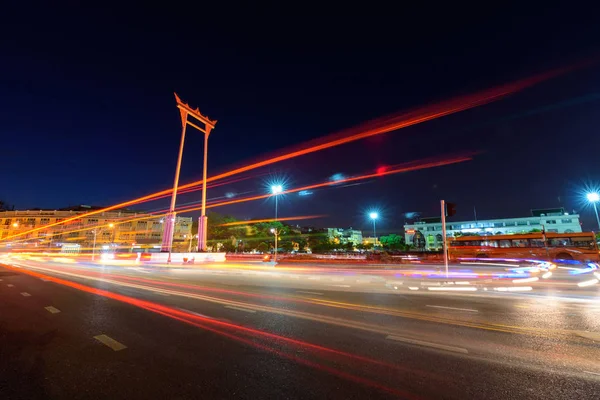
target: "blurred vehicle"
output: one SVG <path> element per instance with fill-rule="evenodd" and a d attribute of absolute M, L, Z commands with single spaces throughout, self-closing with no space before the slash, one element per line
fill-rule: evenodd
<path fill-rule="evenodd" d="M 599 255 L 598 246 L 593 232 L 569 233 L 540 233 L 484 236 L 463 236 L 451 239 L 449 245 L 449 257 L 453 260 L 464 258 L 507 258 L 530 259 L 590 261 L 599 261 Z"/>

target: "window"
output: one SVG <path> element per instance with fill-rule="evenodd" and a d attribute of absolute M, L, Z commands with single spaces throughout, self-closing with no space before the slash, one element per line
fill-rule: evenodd
<path fill-rule="evenodd" d="M 40 224 L 44 225 L 50 223 L 50 218 L 41 218 L 40 220 Z"/>
<path fill-rule="evenodd" d="M 502 227 L 506 225 L 507 226 L 514 226 L 514 223 L 503 223 L 497 222 L 495 223 L 493 223 L 493 227 L 498 228 L 498 227 Z"/>
<path fill-rule="evenodd" d="M 483 240 L 485 241 L 481 241 L 481 246 L 484 247 L 498 247 L 498 242 L 495 240 Z"/>
<path fill-rule="evenodd" d="M 571 245 L 571 242 L 569 238 L 554 238 L 549 240 L 549 246 L 552 247 L 567 247 Z"/>
<path fill-rule="evenodd" d="M 512 242 L 512 246 L 510 247 L 524 248 L 529 247 L 528 239 L 512 239 L 511 242 Z"/>
<path fill-rule="evenodd" d="M 549 224 L 556 224 L 556 220 L 546 220 L 546 223 Z"/>
<path fill-rule="evenodd" d="M 541 247 L 545 247 L 544 240 L 542 239 L 530 239 L 530 247 L 541 248 Z"/>
<path fill-rule="evenodd" d="M 432 226 L 429 226 L 425 228 L 427 229 L 425 230 L 429 231 L 433 231 L 436 229 Z"/>
<path fill-rule="evenodd" d="M 13 220 L 6 218 L 8 219 L 5 219 L 4 225 L 11 225 L 11 221 Z"/>
<path fill-rule="evenodd" d="M 86 221 L 90 224 L 96 224 L 98 223 L 98 219 L 89 219 Z"/>
<path fill-rule="evenodd" d="M 561 222 L 563 224 L 565 224 L 572 223 L 572 219 L 562 219 Z"/>
<path fill-rule="evenodd" d="M 526 226 L 528 223 L 528 221 L 517 221 L 516 224 L 518 226 Z M 507 226 L 509 226 L 508 223 Z M 512 224 L 511 226 L 513 226 Z"/>
<path fill-rule="evenodd" d="M 511 241 L 509 240 L 499 240 L 498 242 L 499 246 L 497 246 L 503 248 L 507 248 L 511 247 Z"/>
<path fill-rule="evenodd" d="M 573 237 L 569 238 L 573 247 L 582 248 L 593 250 L 595 248 L 594 246 L 594 242 L 591 238 L 585 237 Z"/>

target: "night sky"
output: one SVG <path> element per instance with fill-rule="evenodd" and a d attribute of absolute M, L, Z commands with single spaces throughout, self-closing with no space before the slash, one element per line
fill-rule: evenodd
<path fill-rule="evenodd" d="M 171 187 L 181 130 L 173 92 L 218 122 L 209 142 L 209 176 L 224 171 L 381 116 L 416 108 L 599 56 L 600 32 L 591 10 L 579 10 L 579 16 L 564 9 L 435 9 L 429 8 L 313 9 L 302 3 L 289 9 L 237 7 L 233 2 L 226 9 L 202 10 L 174 3 L 173 8 L 100 9 L 68 8 L 4 9 L 0 29 L 0 130 L 2 149 L 0 198 L 19 209 L 63 207 L 78 204 L 109 205 Z M 582 212 L 585 230 L 595 229 L 591 209 L 581 201 L 583 187 L 600 185 L 600 66 L 596 64 L 530 88 L 493 104 L 277 164 L 252 172 L 253 179 L 209 190 L 209 200 L 231 193 L 250 195 L 264 192 L 268 179 L 285 180 L 288 188 L 325 181 L 335 174 L 350 176 L 373 172 L 376 168 L 428 157 L 442 157 L 464 151 L 479 151 L 473 162 L 379 178 L 358 185 L 315 190 L 310 196 L 288 195 L 280 200 L 280 216 L 323 214 L 328 216 L 305 224 L 369 229 L 366 211 L 376 207 L 382 215 L 380 232 L 400 231 L 407 211 L 436 216 L 441 198 L 457 203 L 458 219 L 472 219 L 474 206 L 479 218 L 527 216 L 532 208 L 559 207 Z M 202 134 L 188 129 L 180 183 L 202 178 Z M 214 209 L 243 218 L 263 218 L 273 216 L 273 199 Z M 200 200 L 200 192 L 179 196 L 178 204 Z M 168 204 L 163 201 L 136 206 L 149 211 Z"/>

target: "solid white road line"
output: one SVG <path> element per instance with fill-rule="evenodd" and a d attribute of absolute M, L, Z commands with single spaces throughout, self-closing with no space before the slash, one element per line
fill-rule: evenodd
<path fill-rule="evenodd" d="M 584 371 L 582 372 L 588 373 L 594 375 L 600 376 L 600 373 L 589 371 Z"/>
<path fill-rule="evenodd" d="M 250 309 L 244 308 L 233 306 L 225 306 L 225 308 L 233 309 L 235 310 L 242 311 L 250 313 L 254 313 L 257 311 Z"/>
<path fill-rule="evenodd" d="M 455 352 L 459 353 L 468 354 L 468 350 L 460 347 L 451 346 L 428 342 L 412 339 L 390 335 L 386 337 L 386 339 L 412 344 L 424 346 L 439 349 Z"/>
<path fill-rule="evenodd" d="M 314 292 L 308 291 L 301 291 L 299 290 L 295 292 L 305 294 L 318 295 L 323 295 L 323 293 Z"/>
<path fill-rule="evenodd" d="M 43 307 L 46 309 L 46 310 L 53 314 L 54 314 L 62 312 L 56 308 L 52 306 Z"/>
<path fill-rule="evenodd" d="M 25 297 L 31 297 L 31 295 L 29 293 L 25 292 L 21 292 L 21 295 Z"/>
<path fill-rule="evenodd" d="M 461 311 L 475 312 L 479 312 L 478 310 L 472 309 L 457 308 L 451 307 L 442 306 L 430 305 L 426 305 L 426 307 L 436 308 Z"/>
<path fill-rule="evenodd" d="M 352 286 L 349 285 L 330 285 L 328 286 L 337 287 L 343 287 L 348 288 Z"/>
<path fill-rule="evenodd" d="M 94 338 L 108 347 L 115 351 L 119 351 L 127 348 L 128 347 L 104 334 L 103 334 L 101 335 L 94 336 Z"/>

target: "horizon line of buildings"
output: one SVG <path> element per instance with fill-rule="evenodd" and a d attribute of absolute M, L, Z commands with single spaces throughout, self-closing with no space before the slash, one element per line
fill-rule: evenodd
<path fill-rule="evenodd" d="M 91 246 L 94 239 L 97 244 L 111 243 L 120 246 L 149 245 L 161 246 L 163 231 L 163 217 L 141 212 L 125 209 L 104 212 L 63 223 L 59 222 L 102 208 L 82 205 L 58 210 L 0 210 L 0 247 L 17 247 L 21 244 L 52 247 L 67 244 L 75 244 L 83 246 Z M 466 234 L 474 235 L 515 234 L 544 229 L 548 232 L 568 233 L 575 232 L 582 232 L 579 214 L 569 214 L 562 208 L 531 210 L 531 216 L 523 217 L 465 221 L 446 221 L 447 237 Z M 441 221 L 441 217 L 425 218 L 404 225 L 404 237 L 407 244 L 427 250 L 440 250 L 443 244 Z M 330 241 L 337 244 L 379 244 L 378 237 L 364 236 L 362 231 L 357 229 L 301 227 L 297 226 L 301 234 L 318 233 L 326 234 Z M 176 217 L 173 248 L 181 247 L 192 240 L 192 217 Z M 11 242 L 5 240 L 11 236 L 25 232 L 35 228 L 39 230 L 21 235 Z"/>

